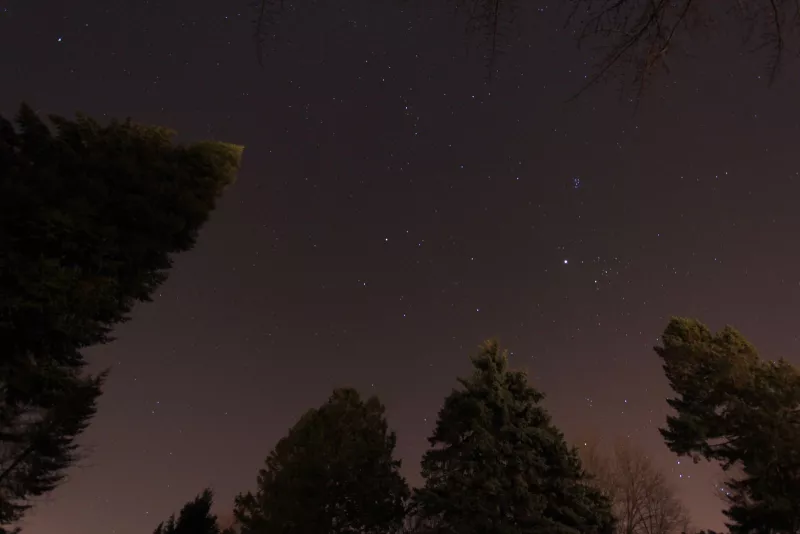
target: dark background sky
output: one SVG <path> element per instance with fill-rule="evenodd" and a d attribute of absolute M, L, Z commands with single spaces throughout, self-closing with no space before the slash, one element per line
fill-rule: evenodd
<path fill-rule="evenodd" d="M 234 493 L 254 488 L 256 472 L 267 453 L 303 411 L 322 402 L 336 385 L 352 385 L 384 399 L 409 480 L 418 483 L 417 466 L 441 403 L 482 338 L 497 336 L 511 351 L 514 366 L 527 368 L 567 437 L 629 438 L 647 449 L 667 471 L 700 527 L 719 527 L 721 522 L 712 469 L 678 463 L 658 437 L 668 391 L 652 347 L 671 314 L 697 316 L 715 328 L 729 322 L 742 330 L 769 357 L 785 356 L 797 363 L 800 294 L 798 117 L 800 84 L 794 63 L 769 90 L 762 58 L 743 56 L 732 37 L 693 47 L 691 63 L 677 58 L 670 77 L 660 79 L 637 114 L 620 102 L 615 86 L 601 87 L 574 104 L 563 103 L 590 69 L 562 27 L 562 17 L 534 3 L 519 15 L 521 37 L 500 61 L 497 81 L 487 87 L 480 57 L 466 53 L 461 22 L 415 3 L 390 0 L 334 2 L 285 21 L 288 41 L 260 69 L 254 52 L 249 1 L 3 0 L 0 4 L 1 112 L 10 115 L 22 99 L 44 112 L 119 117 L 174 127 L 182 140 L 213 138 L 247 145 L 243 168 L 191 252 L 178 258 L 170 279 L 152 304 L 140 306 L 113 344 L 90 353 L 94 362 L 114 369 L 95 422 L 84 438 L 92 452 L 64 485 L 44 501 L 24 524 L 36 534 L 145 534 L 208 484 L 216 489 L 220 513 L 229 511 Z"/>

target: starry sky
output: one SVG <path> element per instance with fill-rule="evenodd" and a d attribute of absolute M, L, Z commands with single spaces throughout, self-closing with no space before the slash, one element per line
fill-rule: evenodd
<path fill-rule="evenodd" d="M 150 303 L 138 307 L 113 344 L 87 352 L 95 368 L 113 367 L 97 418 L 83 440 L 89 453 L 62 487 L 43 500 L 23 524 L 28 532 L 68 534 L 145 534 L 208 485 L 215 488 L 219 514 L 229 514 L 235 493 L 252 489 L 263 458 L 304 411 L 323 402 L 334 387 L 350 385 L 383 398 L 410 483 L 419 483 L 418 464 L 442 401 L 482 339 L 496 335 L 547 396 L 546 404 L 569 439 L 631 439 L 663 466 L 701 528 L 722 526 L 713 468 L 678 463 L 658 438 L 669 392 L 653 347 L 670 315 L 697 316 L 716 329 L 729 322 L 744 332 L 768 358 L 783 356 L 797 363 L 800 292 L 798 127 L 800 76 L 791 67 L 769 88 L 762 57 L 743 54 L 733 34 L 695 43 L 689 55 L 676 57 L 669 75 L 657 79 L 637 112 L 612 85 L 600 86 L 574 103 L 565 102 L 590 72 L 591 51 L 576 49 L 560 14 L 535 1 L 521 11 L 493 83 L 486 85 L 483 59 L 464 39 L 463 22 L 451 15 L 451 8 L 413 0 L 328 0 L 285 19 L 277 48 L 259 67 L 252 35 L 253 9 L 247 0 L 73 0 L 1 0 L 0 47 L 3 52 L 0 112 L 10 115 L 23 99 L 42 112 L 125 118 L 173 127 L 182 141 L 217 139 L 246 145 L 243 167 L 192 251 L 177 258 L 171 277 Z"/>

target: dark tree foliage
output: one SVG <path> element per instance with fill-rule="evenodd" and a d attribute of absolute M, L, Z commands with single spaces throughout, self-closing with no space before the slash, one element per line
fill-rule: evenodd
<path fill-rule="evenodd" d="M 669 448 L 678 455 L 715 461 L 730 473 L 727 492 L 729 528 L 733 534 L 758 533 L 784 534 L 800 532 L 800 372 L 786 361 L 765 361 L 760 358 L 755 348 L 737 331 L 729 326 L 715 334 L 697 320 L 676 318 L 671 320 L 662 337 L 662 346 L 655 349 L 663 361 L 665 373 L 675 394 L 668 402 L 676 414 L 667 418 L 667 426 L 661 431 Z"/>
<path fill-rule="evenodd" d="M 407 514 L 402 528 L 397 534 L 435 534 L 437 531 L 438 520 L 422 517 L 418 514 L 413 502 L 412 502 L 407 510 Z"/>
<path fill-rule="evenodd" d="M 41 381 L 42 385 L 35 385 L 35 400 L 25 404 L 5 403 L 0 413 L 0 527 L 10 524 L 19 519 L 30 506 L 29 498 L 41 496 L 51 490 L 63 480 L 66 470 L 77 458 L 78 447 L 75 440 L 85 429 L 95 412 L 101 386 L 105 378 L 105 373 L 94 377 L 82 377 L 72 371 L 51 366 L 39 370 L 36 379 Z"/>
<path fill-rule="evenodd" d="M 525 373 L 509 371 L 506 353 L 499 350 L 497 343 L 489 341 L 472 361 L 475 370 L 470 378 L 458 380 L 463 387 L 449 394 L 439 415 L 433 436 L 429 439 L 431 448 L 423 457 L 422 472 L 426 484 L 415 493 L 415 504 L 421 517 L 431 519 L 438 534 L 585 534 L 614 532 L 614 521 L 609 500 L 590 483 L 591 479 L 583 470 L 576 451 L 567 445 L 562 434 L 551 422 L 549 415 L 540 405 L 543 395 L 529 385 Z"/>
<path fill-rule="evenodd" d="M 153 534 L 220 534 L 221 530 L 218 524 L 216 515 L 212 514 L 211 510 L 213 503 L 213 494 L 210 489 L 206 489 L 203 493 L 199 495 L 193 500 L 185 504 L 182 508 L 177 519 L 173 515 L 165 522 L 158 525 Z"/>
<path fill-rule="evenodd" d="M 375 396 L 364 401 L 354 389 L 337 389 L 325 404 L 306 413 L 267 457 L 264 468 L 259 471 L 256 493 L 240 494 L 236 499 L 234 513 L 243 534 L 283 534 L 306 533 L 347 534 L 385 534 L 397 532 L 403 524 L 409 489 L 399 470 L 401 462 L 393 457 L 397 437 L 388 429 L 383 406 Z"/>
<path fill-rule="evenodd" d="M 0 526 L 16 522 L 30 505 L 30 499 L 50 492 L 64 477 L 65 469 L 79 457 L 75 439 L 91 420 L 105 375 L 86 376 L 82 348 L 109 342 L 112 328 L 126 319 L 136 301 L 145 301 L 166 278 L 173 254 L 192 248 L 197 232 L 213 209 L 216 199 L 235 176 L 242 149 L 213 142 L 176 147 L 168 130 L 115 121 L 105 127 L 82 115 L 73 121 L 53 115 L 50 127 L 28 107 L 23 105 L 14 124 L 0 116 L 0 343 Z"/>
<path fill-rule="evenodd" d="M 54 132 L 29 108 L 23 105 L 17 120 L 18 128 L 0 118 L 0 218 L 0 273 L 4 298 L 0 333 L 3 349 L 13 356 L 41 357 L 69 367 L 82 364 L 81 348 L 108 341 L 112 326 L 125 320 L 135 301 L 145 301 L 166 278 L 173 254 L 191 249 L 201 225 L 206 221 L 224 187 L 233 181 L 242 149 L 230 145 L 209 142 L 176 147 L 169 130 L 118 121 L 105 126 L 80 115 L 75 122 L 53 115 Z"/>
<path fill-rule="evenodd" d="M 677 52 L 688 52 L 687 43 L 697 37 L 714 37 L 729 29 L 741 38 L 745 50 L 758 51 L 766 50 L 769 79 L 773 80 L 786 60 L 797 56 L 800 51 L 800 5 L 796 0 L 568 0 L 554 3 L 541 0 L 440 0 L 439 4 L 451 4 L 462 17 L 468 34 L 477 38 L 484 49 L 491 77 L 497 55 L 512 44 L 512 28 L 535 33 L 536 27 L 520 28 L 517 12 L 523 9 L 551 10 L 563 7 L 565 25 L 575 36 L 579 45 L 588 45 L 593 49 L 592 57 L 597 59 L 586 84 L 578 89 L 575 98 L 598 82 L 612 77 L 622 82 L 623 90 L 633 89 L 636 100 L 640 97 L 652 75 L 668 69 L 667 59 Z M 310 8 L 318 0 L 258 0 L 255 23 L 259 59 L 263 56 L 266 41 L 275 39 L 277 26 L 283 23 L 282 19 L 297 12 L 299 4 Z"/>

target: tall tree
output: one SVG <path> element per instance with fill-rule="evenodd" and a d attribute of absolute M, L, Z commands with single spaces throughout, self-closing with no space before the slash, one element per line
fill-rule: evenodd
<path fill-rule="evenodd" d="M 675 412 L 661 431 L 669 448 L 678 455 L 718 462 L 729 474 L 726 516 L 732 533 L 764 533 L 779 534 L 800 532 L 800 372 L 784 360 L 762 360 L 754 347 L 735 329 L 727 327 L 715 334 L 696 319 L 672 318 L 662 336 L 662 345 L 655 349 L 662 360 L 665 373 L 676 396 L 667 401 Z"/>
<path fill-rule="evenodd" d="M 190 249 L 224 187 L 233 182 L 242 149 L 218 143 L 202 143 L 186 146 L 175 145 L 168 130 L 115 121 L 105 126 L 80 115 L 75 121 L 51 115 L 49 125 L 23 104 L 14 124 L 0 116 L 0 256 L 0 468 L 0 527 L 17 521 L 30 506 L 31 499 L 49 492 L 63 480 L 66 470 L 80 455 L 75 441 L 92 417 L 105 375 L 86 375 L 83 348 L 109 342 L 113 327 L 126 319 L 136 301 L 146 301 L 167 276 L 174 254 Z"/>
<path fill-rule="evenodd" d="M 194 499 L 185 504 L 180 511 L 177 520 L 174 515 L 165 522 L 158 525 L 153 534 L 220 534 L 221 530 L 218 524 L 217 517 L 211 511 L 213 503 L 213 493 L 210 489 L 206 489 Z"/>
<path fill-rule="evenodd" d="M 425 485 L 414 494 L 420 517 L 436 521 L 436 532 L 466 534 L 530 534 L 537 533 L 584 534 L 613 532 L 614 523 L 609 501 L 590 482 L 574 448 L 570 448 L 540 403 L 544 396 L 529 385 L 525 373 L 509 370 L 506 352 L 501 352 L 496 342 L 487 341 L 472 362 L 474 369 L 471 377 L 458 380 L 463 387 L 452 392 L 446 399 L 422 463 Z"/>
<path fill-rule="evenodd" d="M 243 534 L 291 534 L 301 532 L 335 534 L 385 534 L 397 532 L 403 524 L 409 489 L 399 471 L 401 462 L 393 458 L 396 441 L 395 434 L 388 430 L 384 407 L 375 396 L 363 401 L 355 389 L 336 389 L 325 404 L 306 413 L 267 457 L 265 467 L 259 471 L 256 493 L 239 494 L 235 502 L 235 516 Z"/>
<path fill-rule="evenodd" d="M 618 441 L 614 446 L 611 454 L 603 454 L 596 443 L 587 443 L 579 449 L 584 467 L 594 478 L 597 485 L 611 500 L 619 534 L 679 534 L 688 528 L 688 513 L 662 471 L 658 469 L 644 452 L 628 442 Z"/>

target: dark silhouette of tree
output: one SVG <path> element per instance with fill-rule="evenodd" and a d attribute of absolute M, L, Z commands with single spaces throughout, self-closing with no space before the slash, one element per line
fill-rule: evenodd
<path fill-rule="evenodd" d="M 437 533 L 480 534 L 513 534 L 556 533 L 569 534 L 613 533 L 614 523 L 609 500 L 591 483 L 591 479 L 583 470 L 575 448 L 569 447 L 540 404 L 544 396 L 529 385 L 525 373 L 509 371 L 506 352 L 501 352 L 496 342 L 487 341 L 473 361 L 474 370 L 471 377 L 459 380 L 462 388 L 454 391 L 446 399 L 422 463 L 424 486 L 415 492 L 415 503 L 419 517 L 432 520 Z"/>
<path fill-rule="evenodd" d="M 755 348 L 737 331 L 729 326 L 715 334 L 700 322 L 692 319 L 673 318 L 662 335 L 662 346 L 655 349 L 663 361 L 664 370 L 675 396 L 667 401 L 676 414 L 667 418 L 667 425 L 661 431 L 669 448 L 678 455 L 718 462 L 729 475 L 726 491 L 728 527 L 733 534 L 758 533 L 784 534 L 800 532 L 800 372 L 784 360 L 766 361 L 760 358 Z"/>
<path fill-rule="evenodd" d="M 174 254 L 190 249 L 224 187 L 233 182 L 242 148 L 216 143 L 200 143 L 188 146 L 173 145 L 169 130 L 115 121 L 104 127 L 83 115 L 74 120 L 51 116 L 49 125 L 23 104 L 14 124 L 0 116 L 0 311 L 0 525 L 8 525 L 20 519 L 34 498 L 49 492 L 63 480 L 66 469 L 80 456 L 75 440 L 92 418 L 105 375 L 87 376 L 82 349 L 111 341 L 112 327 L 125 321 L 135 302 L 146 301 L 167 276 Z"/>
<path fill-rule="evenodd" d="M 402 528 L 398 534 L 435 534 L 437 531 L 437 521 L 423 518 L 416 514 L 412 508 L 408 512 Z"/>
<path fill-rule="evenodd" d="M 177 518 L 173 515 L 165 522 L 158 525 L 153 534 L 221 534 L 216 515 L 212 514 L 211 510 L 213 503 L 213 493 L 210 489 L 206 489 L 194 499 L 183 506 Z"/>
<path fill-rule="evenodd" d="M 383 406 L 375 396 L 363 401 L 354 389 L 336 389 L 325 404 L 306 413 L 267 457 L 264 468 L 259 471 L 256 493 L 241 494 L 236 498 L 234 514 L 243 534 L 291 533 L 298 532 L 337 534 L 387 534 L 397 532 L 403 525 L 409 489 L 399 470 L 401 462 L 393 458 L 396 438 L 388 429 Z"/>

